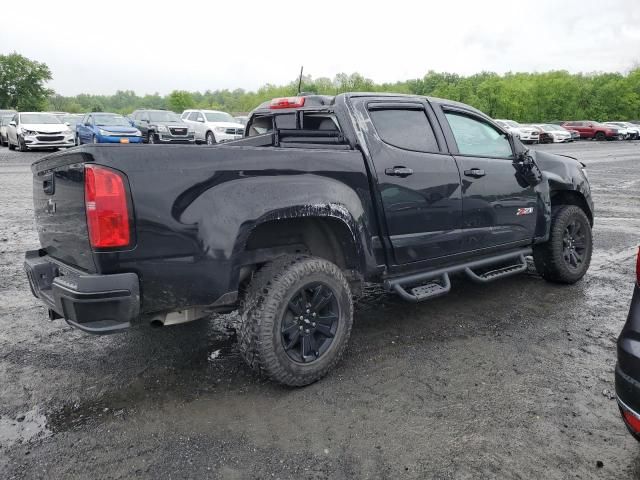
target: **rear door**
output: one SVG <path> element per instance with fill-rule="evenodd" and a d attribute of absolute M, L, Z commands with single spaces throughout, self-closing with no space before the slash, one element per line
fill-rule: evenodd
<path fill-rule="evenodd" d="M 460 251 L 460 229 L 462 210 L 459 172 L 454 158 L 445 151 L 444 141 L 430 107 L 427 103 L 418 99 L 364 99 L 355 98 L 354 104 L 364 117 L 369 119 L 367 137 L 368 146 L 374 166 L 389 239 L 392 246 L 396 265 L 402 265 L 454 254 Z"/>
<path fill-rule="evenodd" d="M 515 156 L 507 135 L 485 118 L 470 110 L 442 106 L 437 108 L 441 108 L 443 128 L 448 138 L 449 146 L 455 157 L 460 170 L 463 211 L 463 226 L 464 230 L 463 245 L 465 252 L 510 244 L 527 243 L 533 240 L 536 225 L 538 196 L 534 189 L 519 178 L 514 165 Z"/>

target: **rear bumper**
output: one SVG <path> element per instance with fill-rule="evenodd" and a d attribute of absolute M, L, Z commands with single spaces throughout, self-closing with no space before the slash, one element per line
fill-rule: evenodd
<path fill-rule="evenodd" d="M 128 328 L 140 315 L 140 297 L 138 276 L 134 273 L 127 273 L 107 275 L 88 274 L 72 268 L 53 259 L 40 250 L 26 251 L 24 266 L 32 292 L 38 298 L 55 314 L 50 316 L 64 318 L 68 324 L 86 332 L 97 334 L 109 334 Z"/>

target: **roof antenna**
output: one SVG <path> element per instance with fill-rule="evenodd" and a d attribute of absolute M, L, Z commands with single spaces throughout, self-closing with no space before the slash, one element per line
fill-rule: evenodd
<path fill-rule="evenodd" d="M 301 66 L 299 78 L 298 87 L 298 95 L 302 94 L 301 93 L 301 87 L 303 72 L 303 66 Z"/>

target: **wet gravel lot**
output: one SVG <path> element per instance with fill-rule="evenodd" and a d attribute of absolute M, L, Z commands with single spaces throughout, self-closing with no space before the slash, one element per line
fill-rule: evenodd
<path fill-rule="evenodd" d="M 640 142 L 583 142 L 539 147 L 580 158 L 588 167 L 596 205 L 595 245 L 592 266 L 584 280 L 573 286 L 550 285 L 531 273 L 483 286 L 455 277 L 450 295 L 419 305 L 406 304 L 372 287 L 358 303 L 350 347 L 338 368 L 322 381 L 302 389 L 283 388 L 253 376 L 239 359 L 233 334 L 234 314 L 162 329 L 143 328 L 118 335 L 97 338 L 72 329 L 62 321 L 48 322 L 45 309 L 31 296 L 22 268 L 23 251 L 37 247 L 32 205 L 30 163 L 44 154 L 0 151 L 0 478 L 444 478 L 636 478 L 640 476 L 640 448 L 623 427 L 612 395 L 616 337 L 627 315 L 634 277 L 634 253 L 640 239 Z"/>

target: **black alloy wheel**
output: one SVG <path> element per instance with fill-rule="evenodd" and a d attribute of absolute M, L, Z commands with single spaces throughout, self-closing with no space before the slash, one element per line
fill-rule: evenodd
<path fill-rule="evenodd" d="M 568 268 L 574 270 L 580 270 L 585 261 L 586 247 L 586 233 L 582 224 L 577 219 L 573 219 L 565 228 L 563 236 L 563 258 Z"/>
<path fill-rule="evenodd" d="M 320 283 L 312 283 L 299 289 L 289 301 L 282 321 L 281 334 L 283 347 L 288 356 L 293 360 L 300 363 L 309 363 L 317 360 L 327 351 L 334 339 L 338 326 L 340 314 L 338 302 L 334 293 L 327 285 Z"/>

